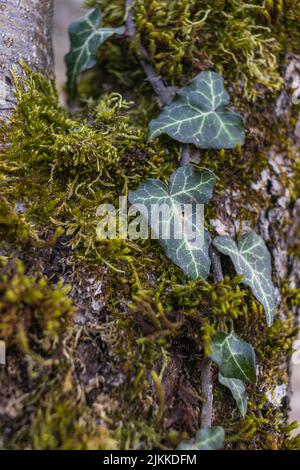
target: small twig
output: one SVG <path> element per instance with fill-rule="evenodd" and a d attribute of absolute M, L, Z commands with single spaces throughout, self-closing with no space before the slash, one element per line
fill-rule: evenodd
<path fill-rule="evenodd" d="M 134 16 L 133 12 L 134 0 L 126 0 L 126 25 L 127 33 L 132 40 L 135 39 L 136 35 L 136 29 L 134 21 Z"/>
<path fill-rule="evenodd" d="M 201 375 L 201 386 L 202 392 L 205 398 L 205 402 L 203 405 L 201 415 L 201 427 L 211 427 L 212 420 L 213 402 L 213 396 L 212 373 L 211 366 L 212 362 L 208 357 L 203 360 Z M 212 264 L 212 269 L 214 277 L 216 283 L 218 282 L 222 282 L 224 279 L 220 257 L 214 247 L 210 246 L 210 256 Z"/>

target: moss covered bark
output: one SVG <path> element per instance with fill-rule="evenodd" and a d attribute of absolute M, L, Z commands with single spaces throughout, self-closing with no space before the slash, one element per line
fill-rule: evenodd
<path fill-rule="evenodd" d="M 295 312 L 300 300 L 296 274 L 299 184 L 297 180 L 299 143 L 294 134 L 297 108 L 278 100 L 282 92 L 289 93 L 286 67 L 300 50 L 297 2 L 248 2 L 205 2 L 194 0 L 174 2 L 136 0 L 135 17 L 138 34 L 136 43 L 112 41 L 99 52 L 99 65 L 81 79 L 79 109 L 73 116 L 59 107 L 54 86 L 43 77 L 26 70 L 27 78 L 15 78 L 18 106 L 9 123 L 1 128 L 0 137 L 4 150 L 1 155 L 0 198 L 1 268 L 0 334 L 8 343 L 8 367 L 0 371 L 2 378 L 0 414 L 2 448 L 109 448 L 174 448 L 183 439 L 194 435 L 200 426 L 203 398 L 201 388 L 201 363 L 210 348 L 211 337 L 218 328 L 227 329 L 233 320 L 237 334 L 254 344 L 259 364 L 258 384 L 248 387 L 249 409 L 245 419 L 241 419 L 227 390 L 217 383 L 217 371 L 213 370 L 214 392 L 213 424 L 225 426 L 227 449 L 282 449 L 299 447 L 299 439 L 290 439 L 287 423 L 287 402 L 274 399 L 277 391 L 286 389 L 288 382 L 287 363 L 296 333 Z M 224 281 L 189 281 L 163 254 L 155 241 L 96 240 L 96 209 L 100 203 L 113 203 L 149 176 L 166 180 L 179 164 L 181 146 L 165 138 L 148 144 L 146 134 L 148 121 L 157 113 L 156 100 L 135 56 L 139 41 L 143 43 L 155 68 L 169 86 L 179 86 L 199 71 L 212 67 L 222 72 L 234 98 L 234 105 L 245 116 L 248 135 L 245 147 L 229 151 L 202 151 L 197 164 L 212 169 L 218 178 L 215 196 L 206 213 L 217 234 L 223 230 L 238 235 L 246 225 L 259 228 L 273 254 L 274 274 L 280 304 L 274 326 L 266 329 L 262 308 L 234 274 L 228 260 L 223 259 Z M 119 25 L 125 16 L 124 0 L 104 1 L 87 3 L 100 5 L 107 23 Z"/>
<path fill-rule="evenodd" d="M 11 76 L 11 69 L 19 74 L 23 72 L 19 62 L 24 61 L 34 70 L 43 72 L 53 79 L 53 59 L 51 35 L 52 25 L 53 0 L 46 0 L 42 1 L 36 0 L 24 0 L 21 2 L 14 0 L 1 0 L 0 5 L 0 13 L 1 35 L 0 43 L 1 49 L 0 84 L 0 119 L 7 119 L 10 115 L 16 103 L 14 94 L 13 83 Z"/>

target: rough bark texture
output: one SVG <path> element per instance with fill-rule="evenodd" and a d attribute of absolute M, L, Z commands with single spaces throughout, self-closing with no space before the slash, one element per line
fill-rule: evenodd
<path fill-rule="evenodd" d="M 273 278 L 275 282 L 278 310 L 277 315 L 282 319 L 286 317 L 280 286 L 284 280 L 291 289 L 298 289 L 300 281 L 300 273 L 299 258 L 292 250 L 299 240 L 299 229 L 300 207 L 299 200 L 293 200 L 291 181 L 293 177 L 291 157 L 283 150 L 280 154 L 275 145 L 279 142 L 274 141 L 274 149 L 270 149 L 268 156 L 271 169 L 264 169 L 257 181 L 253 181 L 251 185 L 255 191 L 269 201 L 268 207 L 261 212 L 257 222 L 256 230 L 264 239 L 271 253 L 273 266 Z M 289 114 L 293 105 L 291 98 L 291 92 L 300 81 L 300 57 L 293 54 L 287 54 L 285 58 L 284 79 L 284 87 L 277 100 L 271 110 L 271 116 L 275 115 L 280 125 L 287 125 L 289 118 Z M 234 237 L 242 230 L 250 226 L 250 221 L 244 220 L 241 227 L 239 221 L 237 224 L 237 205 L 250 206 L 246 197 L 237 192 L 233 195 L 229 187 L 228 192 L 224 194 L 222 203 L 223 209 L 220 219 L 214 221 L 215 228 L 219 235 L 229 234 Z M 286 386 L 285 391 L 281 396 L 279 401 L 272 401 L 272 396 L 276 396 L 277 390 L 265 390 L 269 400 L 280 408 L 285 397 L 284 411 L 287 418 L 289 399 L 289 386 Z M 289 137 L 293 151 L 297 155 L 297 124 L 294 130 L 291 126 Z M 295 325 L 299 316 L 299 306 L 294 306 Z M 290 365 L 286 362 L 281 364 L 282 370 L 287 370 L 290 376 Z"/>
<path fill-rule="evenodd" d="M 220 320 L 220 313 L 212 313 L 220 306 L 213 297 L 237 300 L 235 288 L 223 278 L 222 269 L 231 279 L 234 275 L 228 260 L 212 251 L 212 283 L 225 284 L 205 293 L 200 283 L 187 283 L 173 265 L 158 250 L 156 245 L 142 246 L 131 243 L 100 245 L 95 239 L 95 212 L 100 203 L 107 202 L 108 192 L 115 200 L 123 192 L 122 181 L 129 181 L 133 190 L 144 178 L 170 175 L 176 166 L 172 144 L 160 142 L 145 145 L 144 135 L 122 120 L 137 110 L 113 114 L 111 109 L 115 102 L 100 101 L 96 114 L 89 113 L 88 122 L 65 115 L 56 102 L 56 93 L 48 90 L 46 81 L 28 84 L 11 131 L 5 133 L 5 162 L 3 210 L 11 222 L 5 226 L 0 256 L 11 261 L 3 269 L 1 288 L 6 301 L 3 310 L 13 329 L 7 333 L 7 369 L 2 371 L 0 397 L 0 447 L 53 449 L 60 448 L 155 448 L 160 445 L 173 448 L 188 435 L 194 436 L 199 426 L 223 425 L 229 438 L 225 448 L 250 449 L 279 449 L 287 447 L 284 430 L 287 413 L 286 398 L 288 379 L 284 345 L 293 333 L 291 325 L 276 344 L 275 332 L 271 336 L 251 307 L 249 315 L 235 319 L 235 326 L 242 337 L 257 344 L 260 356 L 257 386 L 249 390 L 249 415 L 242 421 L 228 392 L 218 385 L 215 369 L 207 359 L 203 360 L 204 340 L 212 334 L 209 327 Z M 287 54 L 284 75 L 286 85 L 278 99 L 275 95 L 258 109 L 248 103 L 243 112 L 246 119 L 261 112 L 265 121 L 255 124 L 236 165 L 228 151 L 228 162 L 216 166 L 218 179 L 230 172 L 231 183 L 219 187 L 215 194 L 212 225 L 217 233 L 238 236 L 243 229 L 252 226 L 263 236 L 272 254 L 279 307 L 279 327 L 283 329 L 288 310 L 280 296 L 282 279 L 291 287 L 299 286 L 299 260 L 290 250 L 299 238 L 299 204 L 292 192 L 292 157 L 298 153 L 295 127 L 289 120 L 290 108 L 289 85 L 298 80 L 299 57 Z M 19 44 L 19 50 L 29 57 L 21 57 L 35 69 L 51 71 L 50 41 L 43 42 L 39 34 L 48 35 L 46 4 L 50 16 L 51 2 L 27 2 L 36 13 L 31 16 L 30 28 L 38 21 L 39 51 Z M 168 100 L 161 96 L 172 92 L 148 61 L 147 53 L 136 51 L 131 7 L 134 2 L 127 0 L 129 37 L 134 53 L 131 72 L 137 72 L 136 84 L 142 86 L 146 79 L 158 95 L 160 105 Z M 49 338 L 48 325 L 35 324 L 40 312 L 57 315 L 58 310 L 70 329 L 58 328 L 50 342 L 40 340 Z M 196 160 L 209 168 L 223 155 L 216 153 L 207 162 L 207 154 L 185 145 L 181 164 Z M 269 164 L 253 168 L 253 176 L 246 180 L 238 166 L 255 155 L 259 159 L 260 145 Z M 272 139 L 277 140 L 277 129 L 287 128 L 284 138 L 290 145 L 263 145 L 263 137 L 273 125 Z M 55 301 L 62 287 L 52 290 L 61 278 L 71 287 L 72 306 L 61 298 L 58 307 Z M 17 52 L 8 47 L 3 77 L 9 77 L 9 64 L 16 64 Z M 33 237 L 32 215 L 26 209 L 34 206 L 40 223 Z M 36 285 L 36 274 L 46 276 L 48 289 Z M 7 117 L 13 104 L 12 96 L 5 104 L 2 116 Z M 26 275 L 13 263 L 16 256 L 24 263 Z M 9 290 L 12 284 L 20 286 L 15 299 Z M 245 289 L 245 301 L 239 303 L 241 309 L 251 303 Z M 221 319 L 226 323 L 231 319 L 229 308 Z M 261 198 L 252 221 L 256 195 Z M 28 232 L 28 244 L 23 245 L 23 231 Z M 118 82 L 105 89 L 118 91 Z M 277 348 L 275 357 L 270 352 L 269 344 Z M 110 433 L 102 435 L 99 422 Z M 27 342 L 15 333 L 17 329 L 23 333 Z M 6 9 L 17 2 L 3 2 Z M 104 85 L 109 75 L 104 67 Z M 102 81 L 95 81 L 98 93 Z M 254 141 L 255 132 L 259 137 L 259 145 Z M 238 178 L 242 179 L 245 189 L 238 184 Z M 19 164 L 18 172 L 13 164 L 16 159 Z M 18 232 L 22 241 L 14 241 Z M 170 60 L 171 54 L 166 54 L 164 61 Z M 58 238 L 57 226 L 63 234 Z"/>
<path fill-rule="evenodd" d="M 53 59 L 51 33 L 52 26 L 53 0 L 0 0 L 0 48 L 1 52 L 0 57 L 0 118 L 8 118 L 15 104 L 13 80 L 11 74 L 12 69 L 20 74 L 22 70 L 19 63 L 20 61 L 26 63 L 31 69 L 45 72 L 50 78 L 53 74 Z"/>

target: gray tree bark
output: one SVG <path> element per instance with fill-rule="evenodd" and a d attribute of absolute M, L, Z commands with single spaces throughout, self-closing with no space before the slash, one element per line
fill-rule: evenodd
<path fill-rule="evenodd" d="M 53 72 L 52 30 L 53 0 L 0 0 L 0 119 L 8 119 L 15 104 L 14 89 L 14 85 L 11 73 L 12 68 L 19 74 L 23 73 L 20 61 L 28 65 L 32 69 L 42 72 L 52 78 Z"/>
<path fill-rule="evenodd" d="M 269 200 L 269 206 L 260 213 L 255 230 L 262 236 L 268 247 L 272 257 L 273 275 L 278 306 L 276 315 L 282 319 L 286 318 L 280 287 L 282 281 L 286 281 L 290 289 L 300 288 L 300 259 L 298 255 L 292 252 L 292 248 L 299 242 L 300 199 L 294 200 L 292 195 L 293 187 L 293 162 L 286 150 L 279 154 L 274 140 L 274 147 L 269 151 L 268 160 L 271 168 L 263 170 L 260 176 L 251 185 L 257 192 L 264 196 L 265 200 Z M 300 57 L 293 54 L 287 54 L 285 62 L 284 76 L 285 85 L 272 110 L 277 119 L 278 124 L 289 122 L 289 114 L 293 105 L 291 97 L 291 90 L 295 89 L 295 84 L 300 84 Z M 241 227 L 238 221 L 237 207 L 250 208 L 247 198 L 237 192 L 233 195 L 229 187 L 223 195 L 222 204 L 223 208 L 220 212 L 219 218 L 213 221 L 214 227 L 219 235 L 229 234 L 233 237 L 237 236 Z M 285 412 L 287 418 L 291 383 L 286 383 L 285 395 L 281 394 L 280 401 L 272 400 L 273 391 L 276 396 L 276 390 L 264 390 L 267 394 L 268 401 L 271 401 L 272 405 Z M 295 129 L 291 127 L 289 135 L 290 145 L 296 156 L 298 147 L 297 124 Z M 291 309 L 295 316 L 295 326 L 297 326 L 300 315 L 300 306 L 296 305 Z M 290 380 L 292 364 L 289 364 L 289 358 L 285 358 L 287 363 L 281 364 L 282 369 L 287 371 Z M 242 228 L 246 229 L 251 226 L 251 221 L 243 221 Z M 281 402 L 286 398 L 286 406 L 282 408 Z M 300 113 L 297 121 L 300 121 Z M 272 115 L 269 121 L 272 122 Z"/>

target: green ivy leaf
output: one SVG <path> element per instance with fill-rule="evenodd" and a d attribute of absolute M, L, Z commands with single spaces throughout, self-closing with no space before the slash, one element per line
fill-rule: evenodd
<path fill-rule="evenodd" d="M 79 73 L 89 69 L 96 65 L 96 53 L 101 44 L 114 34 L 122 35 L 125 31 L 125 27 L 113 28 L 100 28 L 102 21 L 102 16 L 99 8 L 94 8 L 88 12 L 78 20 L 70 25 L 69 30 L 69 34 L 71 47 L 70 51 L 65 57 L 65 61 L 67 66 L 68 84 L 68 88 L 70 93 L 73 98 L 76 93 L 76 80 Z"/>
<path fill-rule="evenodd" d="M 235 334 L 233 330 L 228 334 L 220 331 L 214 335 L 212 339 L 212 346 L 213 350 L 210 356 L 213 361 L 219 366 L 220 373 L 226 378 L 239 379 L 245 382 L 255 383 L 256 379 L 255 360 L 255 353 L 253 347 Z"/>
<path fill-rule="evenodd" d="M 195 442 L 192 444 L 186 443 L 182 443 L 178 445 L 178 450 L 217 450 L 222 448 L 224 444 L 224 440 L 225 436 L 224 429 L 220 426 L 216 426 L 209 428 L 203 428 L 198 431 L 196 435 Z"/>
<path fill-rule="evenodd" d="M 226 387 L 230 390 L 237 404 L 238 408 L 240 412 L 243 417 L 244 418 L 247 412 L 248 400 L 244 383 L 242 380 L 223 377 L 219 372 L 218 378 L 220 383 Z"/>
<path fill-rule="evenodd" d="M 250 287 L 257 300 L 263 305 L 265 312 L 268 326 L 272 326 L 276 304 L 275 297 L 274 288 L 271 277 L 271 258 L 268 250 L 262 238 L 252 230 L 241 237 L 238 246 L 229 236 L 217 236 L 213 242 L 216 248 L 223 254 L 230 256 L 238 275 L 243 275 L 243 283 Z"/>
<path fill-rule="evenodd" d="M 190 228 L 195 233 L 199 234 L 201 229 L 195 223 L 194 217 L 196 208 L 196 204 L 207 204 L 212 196 L 215 180 L 215 176 L 211 171 L 207 170 L 200 172 L 192 165 L 186 165 L 176 170 L 172 175 L 168 185 L 159 180 L 153 179 L 149 179 L 142 183 L 137 190 L 129 193 L 129 200 L 132 205 L 143 204 L 147 212 L 145 215 L 151 214 L 151 204 L 166 204 L 170 210 L 170 217 L 166 219 L 160 217 L 159 224 L 159 233 L 157 233 L 157 220 L 153 220 L 150 216 L 150 226 L 155 233 L 162 247 L 166 254 L 174 263 L 180 267 L 189 278 L 194 279 L 201 277 L 206 279 L 209 273 L 210 267 L 210 260 L 208 250 L 210 239 L 208 232 L 204 231 L 204 239 L 196 243 L 187 236 L 187 232 L 183 232 L 182 239 L 176 239 L 174 235 L 175 219 L 182 216 L 183 204 L 190 204 L 193 217 L 188 218 L 186 228 Z M 164 239 L 162 235 L 170 232 L 170 239 Z"/>
<path fill-rule="evenodd" d="M 229 95 L 224 88 L 223 78 L 217 73 L 209 71 L 199 74 L 183 88 L 179 91 L 171 103 L 165 107 L 158 118 L 151 121 L 149 128 L 149 139 L 150 141 L 162 134 L 167 134 L 174 139 L 183 143 L 192 143 L 199 148 L 208 149 L 234 148 L 238 144 L 244 144 L 244 125 L 241 116 L 236 112 L 226 108 L 230 101 Z"/>

